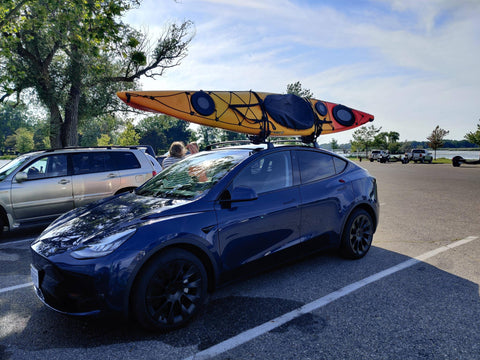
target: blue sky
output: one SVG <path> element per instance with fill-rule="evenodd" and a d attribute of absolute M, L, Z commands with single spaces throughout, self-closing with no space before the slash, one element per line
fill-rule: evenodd
<path fill-rule="evenodd" d="M 480 0 L 309 0 L 144 0 L 139 8 L 129 12 L 125 22 L 149 32 L 153 36 L 158 36 L 169 23 L 190 20 L 195 24 L 195 35 L 190 45 L 188 55 L 178 67 L 171 69 L 155 80 L 144 80 L 141 87 L 145 90 L 249 90 L 285 93 L 287 84 L 299 81 L 319 99 L 342 104 L 373 114 L 375 127 L 382 127 L 382 131 L 398 131 L 402 140 L 425 140 L 437 125 L 450 131 L 446 138 L 461 140 L 467 132 L 475 130 L 480 118 Z M 329 142 L 333 138 L 342 143 L 350 141 L 352 131 L 322 136 L 318 142 Z"/>

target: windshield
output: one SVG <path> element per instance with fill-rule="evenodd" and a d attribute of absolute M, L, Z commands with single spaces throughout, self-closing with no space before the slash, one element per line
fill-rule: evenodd
<path fill-rule="evenodd" d="M 29 156 L 24 155 L 19 157 L 18 157 L 6 164 L 2 167 L 0 169 L 0 181 L 2 181 L 9 175 L 14 171 L 25 163 L 31 157 Z"/>
<path fill-rule="evenodd" d="M 219 151 L 217 152 L 205 152 L 190 156 L 185 159 L 170 166 L 137 190 L 136 194 L 143 196 L 148 196 L 170 198 L 192 199 L 208 191 L 236 165 L 248 156 L 248 151 L 241 151 L 231 152 Z"/>

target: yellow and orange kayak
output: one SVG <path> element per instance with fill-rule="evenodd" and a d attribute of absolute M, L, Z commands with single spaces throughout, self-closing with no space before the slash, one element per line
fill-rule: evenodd
<path fill-rule="evenodd" d="M 320 135 L 338 132 L 354 128 L 373 120 L 374 116 L 342 105 L 314 99 L 305 99 L 292 94 L 278 94 L 249 91 L 133 91 L 129 92 L 118 92 L 117 95 L 127 104 L 137 109 L 169 115 L 189 122 L 262 137 L 275 136 L 299 136 L 315 138 Z"/>

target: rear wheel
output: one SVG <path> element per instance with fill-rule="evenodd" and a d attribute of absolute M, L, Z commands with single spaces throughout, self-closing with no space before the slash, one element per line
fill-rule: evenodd
<path fill-rule="evenodd" d="M 205 301 L 207 292 L 207 273 L 201 261 L 190 252 L 180 249 L 170 249 L 160 255 L 147 265 L 140 275 L 133 294 L 133 310 L 135 317 L 142 326 L 149 329 L 168 331 L 184 326 L 198 313 Z"/>
<path fill-rule="evenodd" d="M 373 222 L 370 214 L 365 209 L 356 209 L 351 215 L 348 220 L 343 231 L 341 245 L 341 252 L 344 257 L 352 259 L 359 259 L 366 255 L 371 246 L 374 230 Z"/>

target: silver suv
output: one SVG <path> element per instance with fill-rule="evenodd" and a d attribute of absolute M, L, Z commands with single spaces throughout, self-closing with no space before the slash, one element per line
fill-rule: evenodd
<path fill-rule="evenodd" d="M 14 229 L 47 224 L 60 215 L 72 209 L 109 196 L 123 192 L 130 191 L 156 175 L 159 165 L 152 162 L 156 159 L 146 155 L 144 147 L 71 148 L 34 152 L 21 155 L 4 166 L 0 168 L 0 235 L 5 228 Z"/>

